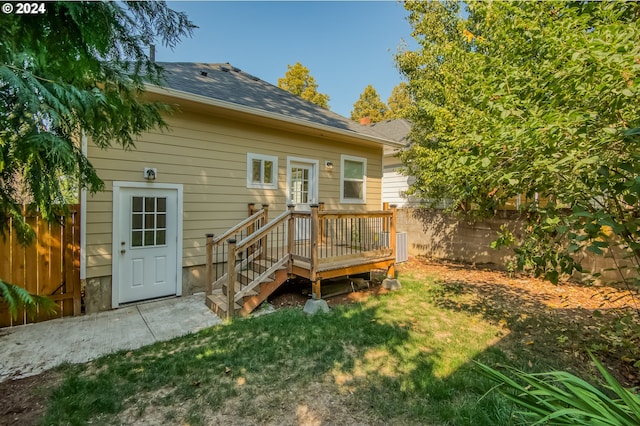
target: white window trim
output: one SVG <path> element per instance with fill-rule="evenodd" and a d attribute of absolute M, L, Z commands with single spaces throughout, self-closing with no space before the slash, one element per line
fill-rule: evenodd
<path fill-rule="evenodd" d="M 347 155 L 341 155 L 340 180 L 340 203 L 359 204 L 366 204 L 366 194 L 367 172 L 367 160 L 366 158 Z M 345 179 L 344 175 L 345 167 L 345 160 L 354 161 L 363 163 L 363 199 L 349 198 L 345 198 L 344 193 L 344 185 Z"/>
<path fill-rule="evenodd" d="M 258 189 L 278 189 L 278 157 L 269 155 L 251 153 L 247 153 L 247 188 Z M 253 182 L 252 176 L 253 168 L 253 160 L 261 160 L 261 181 L 263 177 L 262 171 L 264 166 L 264 161 L 270 161 L 273 163 L 272 174 L 273 172 L 272 183 L 265 184 L 261 182 L 257 183 Z"/>

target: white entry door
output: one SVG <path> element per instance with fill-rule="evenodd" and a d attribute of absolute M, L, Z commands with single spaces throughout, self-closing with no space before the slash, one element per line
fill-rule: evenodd
<path fill-rule="evenodd" d="M 177 262 L 178 238 L 178 191 L 173 189 L 127 188 L 119 188 L 116 200 L 114 196 L 114 206 L 119 214 L 118 227 L 118 238 L 114 238 L 113 256 L 117 271 L 117 285 L 118 297 L 113 299 L 118 304 L 178 294 L 178 278 L 179 270 Z"/>
<path fill-rule="evenodd" d="M 291 158 L 288 162 L 287 184 L 288 192 L 288 203 L 295 205 L 295 211 L 310 211 L 310 205 L 318 202 L 318 182 L 317 175 L 318 161 L 298 159 L 292 160 Z M 298 240 L 309 239 L 310 231 L 310 221 L 296 218 L 295 228 L 296 232 L 295 238 Z"/>

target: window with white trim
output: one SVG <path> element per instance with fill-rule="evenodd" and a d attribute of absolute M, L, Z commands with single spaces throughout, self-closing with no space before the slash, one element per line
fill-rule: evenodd
<path fill-rule="evenodd" d="M 366 158 L 343 155 L 341 157 L 341 203 L 366 203 L 366 175 L 367 163 Z"/>
<path fill-rule="evenodd" d="M 270 189 L 277 189 L 277 176 L 278 170 L 277 157 L 261 154 L 247 153 L 247 188 Z"/>

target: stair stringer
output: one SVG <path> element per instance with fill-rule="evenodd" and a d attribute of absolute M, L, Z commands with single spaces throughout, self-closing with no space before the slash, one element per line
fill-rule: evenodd
<path fill-rule="evenodd" d="M 258 287 L 259 291 L 257 295 L 249 296 L 245 297 L 243 305 L 239 312 L 240 316 L 246 316 L 259 306 L 270 295 L 286 281 L 289 277 L 286 268 L 275 271 L 273 280 L 271 281 L 260 283 Z"/>

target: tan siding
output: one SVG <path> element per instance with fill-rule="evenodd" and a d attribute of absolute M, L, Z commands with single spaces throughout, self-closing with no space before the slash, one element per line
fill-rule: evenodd
<path fill-rule="evenodd" d="M 88 154 L 92 163 L 105 183 L 105 191 L 89 197 L 87 204 L 87 278 L 111 274 L 112 214 L 112 181 L 143 182 L 143 167 L 154 167 L 158 169 L 157 183 L 183 184 L 183 266 L 192 266 L 204 263 L 204 251 L 205 233 L 220 234 L 246 216 L 248 202 L 269 203 L 273 216 L 286 209 L 286 168 L 288 156 L 317 160 L 319 164 L 319 200 L 324 201 L 329 209 L 359 210 L 365 208 L 378 210 L 381 206 L 382 148 L 363 147 L 256 126 L 246 122 L 223 120 L 191 113 L 185 113 L 169 117 L 170 132 L 153 131 L 142 135 L 136 143 L 136 148 L 129 151 L 116 147 L 106 150 L 101 150 L 90 144 Z M 367 205 L 340 204 L 340 154 L 367 157 Z M 278 156 L 278 190 L 250 189 L 246 187 L 246 156 L 247 152 Z M 325 160 L 333 161 L 334 169 L 330 172 L 324 169 Z"/>

